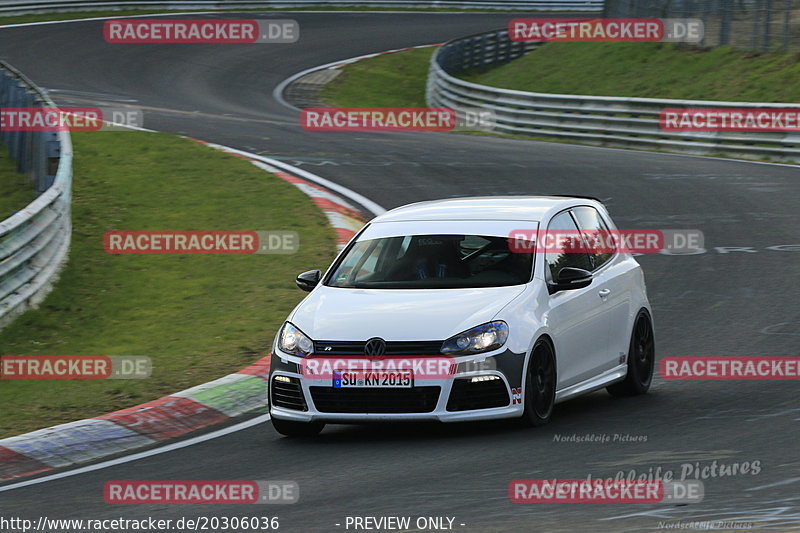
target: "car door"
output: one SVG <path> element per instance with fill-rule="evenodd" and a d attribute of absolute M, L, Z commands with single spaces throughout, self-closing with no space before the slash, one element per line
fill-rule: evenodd
<path fill-rule="evenodd" d="M 630 334 L 628 325 L 631 302 L 631 292 L 628 284 L 627 267 L 623 264 L 611 239 L 604 238 L 587 243 L 592 249 L 589 255 L 591 260 L 595 291 L 600 301 L 608 338 L 608 350 L 596 362 L 595 369 L 598 373 L 616 367 L 625 360 L 620 358 L 628 353 Z M 571 210 L 581 232 L 598 233 L 607 236 L 611 233 L 609 227 L 595 207 L 579 206 Z M 594 246 L 602 241 L 611 246 Z"/>
<path fill-rule="evenodd" d="M 597 374 L 602 364 L 608 357 L 608 318 L 603 311 L 607 309 L 599 295 L 597 283 L 594 279 L 589 286 L 581 289 L 557 291 L 549 295 L 548 324 L 552 333 L 558 359 L 559 390 L 585 380 Z M 545 278 L 550 283 L 562 267 L 574 267 L 592 271 L 593 266 L 589 254 L 584 251 L 567 251 L 568 245 L 554 242 L 547 246 L 545 253 Z M 577 235 L 578 230 L 577 225 L 571 213 L 567 210 L 560 213 L 551 219 L 547 229 L 548 235 L 561 234 Z"/>

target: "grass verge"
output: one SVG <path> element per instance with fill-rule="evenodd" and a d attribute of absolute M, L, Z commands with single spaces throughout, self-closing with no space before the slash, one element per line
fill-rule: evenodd
<path fill-rule="evenodd" d="M 472 82 L 497 87 L 537 92 L 614 96 L 766 102 L 800 102 L 800 54 L 758 53 L 722 48 L 707 50 L 685 49 L 672 44 L 630 43 L 550 43 L 521 58 L 490 70 L 465 72 L 461 77 Z M 327 104 L 342 106 L 423 106 L 428 64 L 434 47 L 382 55 L 345 66 L 343 74 L 325 87 L 320 95 Z"/>
<path fill-rule="evenodd" d="M 35 185 L 29 180 L 25 174 L 16 172 L 16 162 L 8 157 L 8 152 L 6 146 L 0 145 L 0 220 L 4 220 L 12 215 L 17 211 L 23 208 L 36 198 Z"/>
<path fill-rule="evenodd" d="M 292 281 L 298 272 L 330 263 L 335 249 L 334 236 L 324 216 L 300 190 L 242 160 L 185 139 L 159 133 L 129 132 L 74 132 L 73 238 L 69 261 L 57 286 L 38 310 L 26 312 L 0 333 L 0 355 L 148 355 L 153 361 L 153 377 L 140 380 L 0 380 L 0 438 L 51 425 L 94 416 L 141 403 L 234 372 L 267 353 L 274 334 L 290 310 L 303 296 Z M 300 233 L 300 251 L 292 255 L 108 255 L 103 250 L 103 233 L 110 230 L 294 230 Z"/>
<path fill-rule="evenodd" d="M 759 53 L 722 47 L 706 50 L 683 48 L 673 44 L 651 43 L 550 43 L 517 60 L 484 72 L 469 71 L 460 77 L 472 82 L 497 87 L 536 92 L 613 96 L 760 102 L 800 102 L 800 55 L 796 53 Z"/>
<path fill-rule="evenodd" d="M 332 106 L 349 107 L 425 107 L 425 91 L 429 61 L 436 47 L 427 47 L 386 54 L 367 59 L 345 66 L 341 74 L 322 89 L 320 96 L 324 102 Z"/>

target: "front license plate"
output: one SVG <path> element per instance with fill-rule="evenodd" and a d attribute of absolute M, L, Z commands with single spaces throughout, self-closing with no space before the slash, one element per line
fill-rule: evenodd
<path fill-rule="evenodd" d="M 413 388 L 413 379 L 411 371 L 398 371 L 350 372 L 342 371 L 334 373 L 333 382 L 333 388 Z"/>

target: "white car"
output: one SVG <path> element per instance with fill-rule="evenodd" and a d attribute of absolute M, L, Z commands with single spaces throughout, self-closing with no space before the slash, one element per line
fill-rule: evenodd
<path fill-rule="evenodd" d="M 512 236 L 523 230 L 573 231 L 616 230 L 602 202 L 585 197 L 474 197 L 416 203 L 391 210 L 368 223 L 342 251 L 324 275 L 317 269 L 298 275 L 296 284 L 310 293 L 291 313 L 274 340 L 269 386 L 270 416 L 276 431 L 289 436 L 314 436 L 328 423 L 434 420 L 447 422 L 515 417 L 534 427 L 549 421 L 555 404 L 605 387 L 613 395 L 644 394 L 650 386 L 654 365 L 653 321 L 641 267 L 626 251 L 514 248 Z M 430 368 L 443 369 L 442 361 L 450 362 L 449 370 L 422 370 L 421 360 L 436 361 Z"/>

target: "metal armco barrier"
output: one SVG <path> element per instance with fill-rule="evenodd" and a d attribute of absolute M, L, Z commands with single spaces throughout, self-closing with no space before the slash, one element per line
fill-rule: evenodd
<path fill-rule="evenodd" d="M 439 8 L 472 9 L 533 10 L 600 12 L 603 10 L 603 0 L 216 0 L 185 0 L 163 1 L 145 0 L 131 1 L 61 0 L 1 0 L 0 5 L 0 14 L 18 14 L 60 11 L 104 10 L 117 9 L 217 10 L 274 8 L 275 9 L 287 9 L 303 7 L 367 7 L 390 8 Z"/>
<path fill-rule="evenodd" d="M 71 227 L 70 209 L 72 170 L 72 150 L 69 132 L 29 132 L 1 130 L 0 138 L 8 148 L 10 158 L 16 161 L 18 170 L 27 174 L 35 185 L 39 195 L 33 202 L 0 223 L 0 328 L 6 325 L 17 315 L 40 302 L 50 290 L 55 277 L 66 259 L 70 243 Z M 0 61 L 0 108 L 15 107 L 47 107 L 55 105 L 46 95 L 23 75 L 5 62 Z"/>
<path fill-rule="evenodd" d="M 659 128 L 659 113 L 666 108 L 788 108 L 800 110 L 799 104 L 729 102 L 609 97 L 538 93 L 504 89 L 471 83 L 454 77 L 460 72 L 473 68 L 481 68 L 509 61 L 526 53 L 525 46 L 533 50 L 537 45 L 512 42 L 507 31 L 499 31 L 452 40 L 440 47 L 432 58 L 428 74 L 426 98 L 428 106 L 479 109 L 494 111 L 496 119 L 494 130 L 498 132 L 560 139 L 600 145 L 681 152 L 698 155 L 722 155 L 736 157 L 800 162 L 800 133 L 776 133 L 666 132 Z"/>

